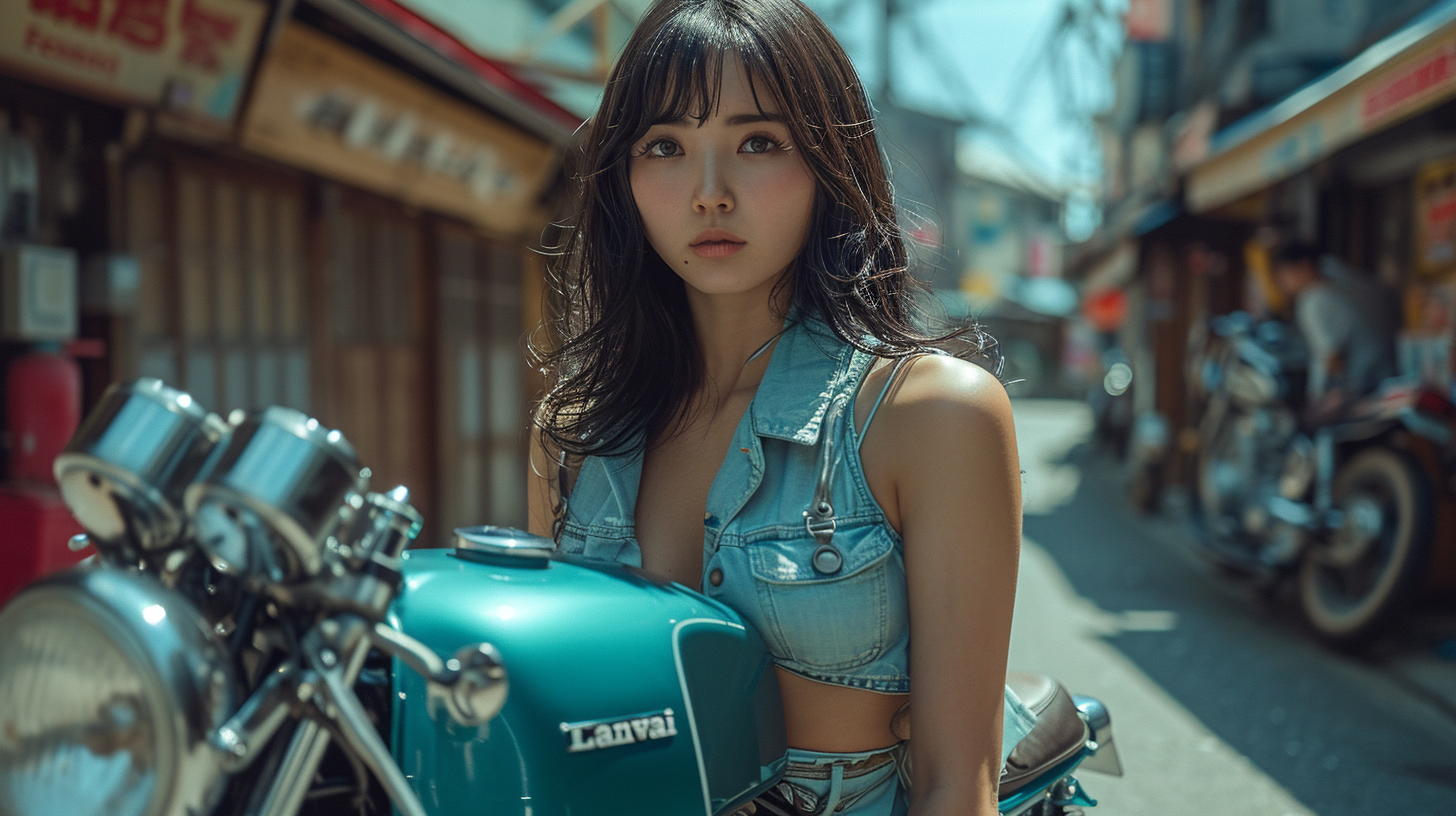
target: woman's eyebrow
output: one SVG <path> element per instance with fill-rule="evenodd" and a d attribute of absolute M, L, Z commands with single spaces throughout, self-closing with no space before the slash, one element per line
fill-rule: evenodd
<path fill-rule="evenodd" d="M 734 126 L 764 122 L 784 122 L 783 117 L 775 114 L 760 112 L 749 114 L 739 114 L 733 115 L 727 118 L 727 125 Z"/>
<path fill-rule="evenodd" d="M 725 121 L 728 126 L 738 126 L 765 122 L 784 123 L 783 117 L 777 114 L 758 112 L 736 114 L 727 117 Z M 653 122 L 654 126 L 674 126 L 685 127 L 694 126 L 701 127 L 707 120 L 699 120 L 695 117 L 684 116 L 676 120 L 668 120 Z"/>

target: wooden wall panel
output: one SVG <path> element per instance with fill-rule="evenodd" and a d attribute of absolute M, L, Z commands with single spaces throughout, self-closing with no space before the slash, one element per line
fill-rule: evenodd
<path fill-rule="evenodd" d="M 372 470 L 371 489 L 386 490 L 400 483 L 411 489 L 412 502 L 434 529 L 434 465 L 432 409 L 433 382 L 428 357 L 428 339 L 417 327 L 424 273 L 419 221 L 395 204 L 360 193 L 342 193 L 325 214 L 321 242 L 326 251 L 328 273 L 326 284 L 330 325 L 322 334 L 321 358 L 330 361 L 322 422 L 338 429 L 354 444 L 363 463 Z"/>
<path fill-rule="evenodd" d="M 212 203 L 210 245 L 216 290 L 215 303 L 216 325 L 214 338 L 230 345 L 242 340 L 249 302 L 246 293 L 244 276 L 243 239 L 243 211 L 239 202 L 240 192 L 236 185 L 225 179 L 215 179 L 210 186 Z"/>
<path fill-rule="evenodd" d="M 177 275 L 181 298 L 181 333 L 184 340 L 203 340 L 210 337 L 212 329 L 213 293 L 210 262 L 208 179 L 191 169 L 181 169 L 176 176 L 176 207 Z"/>
<path fill-rule="evenodd" d="M 173 155 L 160 150 L 127 170 L 128 247 L 144 264 L 136 328 L 139 374 L 159 377 L 188 392 L 204 406 L 223 415 L 234 409 L 257 409 L 277 403 L 307 411 L 311 403 L 308 339 L 303 327 L 306 304 L 303 282 L 305 187 L 290 177 L 190 154 Z M 291 331 L 277 330 L 286 320 Z"/>

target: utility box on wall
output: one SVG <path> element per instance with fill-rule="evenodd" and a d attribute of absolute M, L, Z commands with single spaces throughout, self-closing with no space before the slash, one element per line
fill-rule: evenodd
<path fill-rule="evenodd" d="M 15 244 L 5 247 L 0 256 L 0 335 L 9 340 L 26 341 L 67 340 L 75 337 L 78 329 L 77 286 L 78 262 L 76 252 L 72 249 L 31 244 Z"/>

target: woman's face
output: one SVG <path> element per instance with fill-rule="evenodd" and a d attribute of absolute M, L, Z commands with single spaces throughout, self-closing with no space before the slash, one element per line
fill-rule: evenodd
<path fill-rule="evenodd" d="M 797 255 L 809 231 L 816 181 L 801 157 L 778 110 L 766 103 L 760 114 L 742 64 L 730 55 L 724 62 L 718 106 L 701 124 L 691 118 L 652 126 L 634 146 L 629 167 L 630 184 L 649 244 L 692 290 L 711 295 L 762 294 L 765 298 Z"/>

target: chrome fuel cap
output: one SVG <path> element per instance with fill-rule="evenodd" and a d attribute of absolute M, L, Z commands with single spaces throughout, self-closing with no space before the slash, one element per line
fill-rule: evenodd
<path fill-rule="evenodd" d="M 555 541 L 514 528 L 487 525 L 455 529 L 457 553 L 468 555 L 472 554 L 544 561 L 556 550 Z"/>

